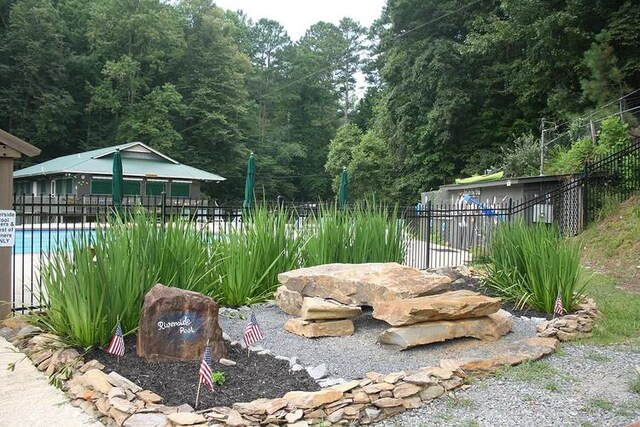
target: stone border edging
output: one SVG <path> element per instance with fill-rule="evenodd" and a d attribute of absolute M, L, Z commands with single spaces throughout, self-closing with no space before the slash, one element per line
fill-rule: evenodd
<path fill-rule="evenodd" d="M 72 405 L 79 407 L 108 426 L 196 426 L 223 425 L 235 427 L 254 425 L 286 425 L 290 427 L 345 425 L 350 423 L 369 424 L 417 407 L 460 387 L 465 388 L 464 379 L 470 375 L 489 375 L 499 368 L 539 359 L 554 352 L 560 342 L 590 336 L 594 321 L 600 314 L 593 300 L 587 298 L 574 313 L 544 322 L 537 326 L 539 336 L 511 343 L 504 354 L 485 359 L 440 360 L 440 366 L 425 367 L 417 371 L 403 371 L 385 374 L 373 372 L 367 373 L 365 378 L 332 385 L 315 392 L 292 391 L 277 399 L 258 399 L 251 402 L 236 403 L 231 407 L 218 407 L 196 412 L 188 405 L 173 407 L 162 405 L 162 397 L 148 390 L 143 390 L 135 384 L 114 372 L 107 375 L 101 370 L 105 367 L 95 360 L 84 363 L 76 350 L 65 346 L 60 338 L 30 325 L 21 317 L 7 319 L 1 323 L 0 335 L 4 336 L 29 357 L 37 368 L 69 394 Z"/>

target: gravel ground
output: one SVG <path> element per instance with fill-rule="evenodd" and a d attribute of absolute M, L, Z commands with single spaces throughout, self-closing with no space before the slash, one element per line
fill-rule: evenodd
<path fill-rule="evenodd" d="M 323 363 L 327 365 L 329 376 L 347 380 L 361 378 L 369 371 L 385 373 L 408 369 L 414 369 L 437 364 L 442 359 L 466 357 L 486 357 L 500 353 L 505 345 L 517 340 L 534 336 L 536 322 L 513 317 L 514 323 L 514 331 L 497 342 L 484 342 L 473 339 L 462 339 L 440 344 L 400 351 L 396 348 L 377 344 L 377 336 L 390 327 L 386 322 L 372 318 L 370 311 L 354 319 L 355 333 L 348 337 L 328 337 L 312 339 L 305 338 L 286 332 L 282 327 L 290 316 L 271 304 L 261 304 L 252 306 L 265 337 L 260 345 L 272 351 L 275 355 L 298 358 L 298 363 L 307 366 L 316 366 Z M 220 319 L 221 328 L 234 340 L 241 340 L 242 333 L 247 322 L 246 318 L 250 312 L 247 307 L 239 310 L 222 309 Z"/>
<path fill-rule="evenodd" d="M 457 390 L 450 396 L 438 399 L 430 404 L 376 424 L 383 427 L 408 426 L 481 426 L 485 427 L 514 426 L 623 426 L 640 419 L 640 394 L 630 391 L 631 384 L 639 377 L 633 366 L 640 365 L 640 347 L 627 345 L 600 347 L 588 345 L 564 344 L 559 352 L 528 369 L 517 368 L 498 377 L 474 380 L 469 390 Z M 252 306 L 265 337 L 260 344 L 277 355 L 295 357 L 305 366 L 327 365 L 329 376 L 347 379 L 362 378 L 369 370 L 385 373 L 401 370 L 409 370 L 431 365 L 437 365 L 439 360 L 448 358 L 483 357 L 501 353 L 502 348 L 508 343 L 535 335 L 535 326 L 539 319 L 514 318 L 514 331 L 497 342 L 487 343 L 472 339 L 462 340 L 403 351 L 377 344 L 375 339 L 388 325 L 371 317 L 369 312 L 355 320 L 356 333 L 350 337 L 307 339 L 283 331 L 283 325 L 289 316 L 270 304 Z M 222 329 L 234 339 L 240 340 L 249 312 L 248 307 L 238 310 L 223 309 L 220 319 Z"/>
<path fill-rule="evenodd" d="M 640 421 L 640 394 L 630 391 L 631 383 L 639 378 L 634 368 L 640 361 L 640 348 L 628 346 L 602 347 L 572 344 L 563 346 L 559 352 L 533 366 L 537 373 L 529 375 L 523 373 L 524 369 L 518 368 L 497 377 L 477 381 L 467 391 L 457 391 L 451 396 L 436 400 L 430 404 L 376 424 L 381 427 L 412 426 L 481 426 L 485 427 L 517 426 L 521 427 L 566 426 L 626 426 L 635 421 Z"/>

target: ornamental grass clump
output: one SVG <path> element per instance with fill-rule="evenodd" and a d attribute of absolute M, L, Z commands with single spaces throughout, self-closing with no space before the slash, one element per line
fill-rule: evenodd
<path fill-rule="evenodd" d="M 336 205 L 321 207 L 317 215 L 313 215 L 306 220 L 304 230 L 306 237 L 302 252 L 304 265 L 311 266 L 332 263 L 403 262 L 406 250 L 407 230 L 400 220 L 397 208 L 391 209 L 366 202 L 362 205 L 353 207 L 343 210 L 338 209 Z"/>
<path fill-rule="evenodd" d="M 216 272 L 217 284 L 212 294 L 217 301 L 223 305 L 238 306 L 270 298 L 278 285 L 277 274 L 293 269 L 298 268 L 302 241 L 302 235 L 293 232 L 294 215 L 285 208 L 271 212 L 264 206 L 260 205 L 245 212 L 242 227 L 230 230 L 228 234 L 218 239 L 218 246 L 220 263 Z"/>
<path fill-rule="evenodd" d="M 216 249 L 208 245 L 202 234 L 184 220 L 172 220 L 162 225 L 152 216 L 138 211 L 126 222 L 119 218 L 111 219 L 107 227 L 97 229 L 93 241 L 75 240 L 70 251 L 62 249 L 51 254 L 48 261 L 42 268 L 42 285 L 46 296 L 45 310 L 39 318 L 44 325 L 56 333 L 67 338 L 71 344 L 85 347 L 106 345 L 119 318 L 125 332 L 134 330 L 138 325 L 143 297 L 154 284 L 159 283 L 205 293 L 213 288 L 216 267 L 219 260 Z"/>
<path fill-rule="evenodd" d="M 489 256 L 490 262 L 487 266 L 484 281 L 486 287 L 505 300 L 515 302 L 518 308 L 529 308 L 552 314 L 556 298 L 560 295 L 564 309 L 570 312 L 581 297 L 584 286 L 579 283 L 581 250 L 578 244 L 561 236 L 557 227 L 540 224 L 529 226 L 519 222 L 510 224 L 506 223 L 498 227 L 489 247 Z"/>

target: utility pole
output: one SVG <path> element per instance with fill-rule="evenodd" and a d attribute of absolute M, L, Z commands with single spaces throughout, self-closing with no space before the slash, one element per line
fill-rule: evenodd
<path fill-rule="evenodd" d="M 541 133 L 540 154 L 540 164 L 539 175 L 542 176 L 544 172 L 544 157 L 545 135 L 545 118 L 542 118 L 540 127 Z"/>
<path fill-rule="evenodd" d="M 540 167 L 539 174 L 541 177 L 544 173 L 544 161 L 545 139 L 545 132 L 551 130 L 555 130 L 557 127 L 556 123 L 552 122 L 548 122 L 545 118 L 542 118 L 540 128 L 541 132 L 540 155 Z M 546 129 L 546 124 L 550 124 L 554 127 Z"/>

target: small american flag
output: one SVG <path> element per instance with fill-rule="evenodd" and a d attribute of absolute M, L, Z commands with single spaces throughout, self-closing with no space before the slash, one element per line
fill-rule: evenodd
<path fill-rule="evenodd" d="M 559 292 L 555 302 L 554 309 L 554 316 L 558 316 L 559 317 L 563 315 L 565 311 L 562 302 L 560 292 Z"/>
<path fill-rule="evenodd" d="M 255 313 L 252 313 L 243 334 L 244 341 L 247 347 L 251 346 L 264 338 L 256 319 Z"/>
<path fill-rule="evenodd" d="M 208 345 L 205 349 L 203 357 L 201 362 L 199 371 L 200 383 L 204 383 L 209 387 L 212 392 L 215 392 L 213 385 L 212 379 L 211 360 L 211 354 Z"/>
<path fill-rule="evenodd" d="M 124 343 L 122 330 L 121 326 L 120 321 L 118 321 L 116 327 L 115 333 L 105 351 L 108 353 L 119 356 L 123 356 L 125 352 L 125 347 Z"/>

